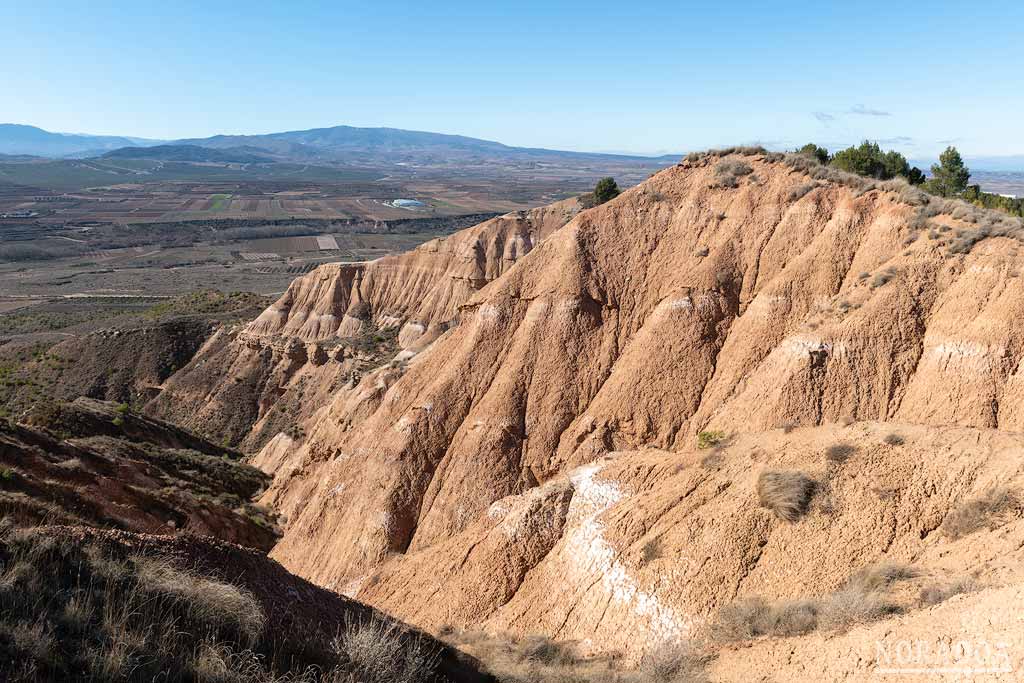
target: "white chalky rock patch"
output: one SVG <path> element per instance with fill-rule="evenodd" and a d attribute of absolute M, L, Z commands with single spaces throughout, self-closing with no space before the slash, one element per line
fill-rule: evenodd
<path fill-rule="evenodd" d="M 709 315 L 713 314 L 717 310 L 718 302 L 716 297 L 706 294 L 700 294 L 694 298 L 695 309 L 699 313 Z"/>
<path fill-rule="evenodd" d="M 487 511 L 488 517 L 492 519 L 501 519 L 507 515 L 511 508 L 510 503 L 503 499 L 495 502 L 490 505 Z"/>
<path fill-rule="evenodd" d="M 549 307 L 548 301 L 535 300 L 530 305 L 526 312 L 525 319 L 530 322 L 535 322 L 546 317 Z"/>
<path fill-rule="evenodd" d="M 349 598 L 354 598 L 358 594 L 369 575 L 363 575 L 365 576 L 358 577 L 345 584 L 338 592 Z"/>
<path fill-rule="evenodd" d="M 569 477 L 576 491 L 570 504 L 569 519 L 573 527 L 567 538 L 565 549 L 571 570 L 578 575 L 578 582 L 599 573 L 602 577 L 600 584 L 608 594 L 610 601 L 628 607 L 637 618 L 646 623 L 648 630 L 657 638 L 667 640 L 684 636 L 693 628 L 693 618 L 679 614 L 659 601 L 656 595 L 642 589 L 627 569 L 616 557 L 615 549 L 604 539 L 604 525 L 599 519 L 601 514 L 625 497 L 614 481 L 594 479 L 603 466 L 593 463 L 576 470 Z"/>
<path fill-rule="evenodd" d="M 689 312 L 693 310 L 693 300 L 688 296 L 680 297 L 681 298 L 667 299 L 663 300 L 659 307 L 660 310 L 668 312 L 683 311 Z"/>
<path fill-rule="evenodd" d="M 486 322 L 493 322 L 498 320 L 500 316 L 500 312 L 498 308 L 493 305 L 488 303 L 482 304 L 478 310 L 477 315 L 480 320 Z"/>
<path fill-rule="evenodd" d="M 577 297 L 571 297 L 557 302 L 555 306 L 555 313 L 560 318 L 573 318 L 580 308 L 581 300 Z"/>
<path fill-rule="evenodd" d="M 525 542 L 527 535 L 535 536 L 539 532 L 544 538 L 550 538 L 557 533 L 554 522 L 547 517 L 541 517 L 538 513 L 544 502 L 551 494 L 552 487 L 557 486 L 557 482 L 553 481 L 529 490 L 523 494 L 500 500 L 489 507 L 488 517 L 501 520 L 497 527 L 508 539 L 514 540 L 522 538 Z"/>
<path fill-rule="evenodd" d="M 778 353 L 788 357 L 800 359 L 806 359 L 812 354 L 822 352 L 828 355 L 833 355 L 833 344 L 818 338 L 800 337 L 793 337 L 785 340 L 771 355 Z"/>
<path fill-rule="evenodd" d="M 777 312 L 787 310 L 790 302 L 789 297 L 780 295 L 760 295 L 755 298 L 747 309 L 745 313 L 748 316 L 752 314 L 758 317 L 768 317 Z"/>
<path fill-rule="evenodd" d="M 926 359 L 930 362 L 939 365 L 941 370 L 947 370 L 959 372 L 966 370 L 985 372 L 990 370 L 993 358 L 1003 358 L 1006 354 L 1006 348 L 1002 346 L 989 346 L 975 342 L 952 340 L 946 340 L 927 349 L 925 353 Z"/>

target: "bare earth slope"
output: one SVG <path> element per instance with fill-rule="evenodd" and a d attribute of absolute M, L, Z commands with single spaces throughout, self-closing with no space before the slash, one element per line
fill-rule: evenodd
<path fill-rule="evenodd" d="M 364 263 L 325 265 L 294 281 L 283 297 L 243 330 L 218 332 L 183 371 L 172 377 L 158 398 L 149 404 L 149 411 L 209 435 L 227 436 L 230 442 L 256 449 L 287 428 L 309 420 L 313 408 L 323 405 L 339 388 L 357 381 L 363 372 L 391 359 L 399 348 L 419 349 L 438 337 L 454 319 L 459 306 L 484 285 L 499 276 L 540 241 L 566 223 L 578 209 L 577 200 L 567 200 L 547 207 L 498 217 L 448 237 L 433 240 L 408 253 Z"/>
<path fill-rule="evenodd" d="M 956 540 L 937 531 L 945 519 L 994 484 L 1019 487 L 1024 395 L 1020 391 L 1022 280 L 1017 221 L 993 219 L 902 186 L 841 177 L 796 159 L 754 153 L 690 159 L 595 209 L 582 212 L 513 262 L 473 281 L 464 298 L 419 283 L 413 261 L 385 287 L 369 287 L 368 265 L 358 288 L 328 271 L 299 281 L 246 332 L 261 345 L 346 335 L 366 304 L 377 321 L 383 313 L 403 324 L 396 360 L 317 395 L 302 438 L 274 437 L 254 460 L 276 478 L 263 500 L 288 516 L 285 535 L 272 554 L 289 569 L 326 587 L 342 589 L 428 629 L 450 623 L 581 640 L 594 650 L 621 650 L 634 658 L 662 640 L 695 636 L 720 608 L 756 592 L 771 599 L 826 595 L 857 569 L 887 558 L 909 562 L 938 582 L 974 571 L 989 588 L 960 598 L 965 614 L 983 615 L 995 595 L 1019 599 L 1019 508 L 989 531 Z M 784 523 L 757 506 L 756 477 L 770 467 L 803 470 L 818 483 L 810 512 L 797 524 Z M 906 616 L 908 625 L 934 622 L 934 633 L 956 632 L 955 613 L 943 605 Z M 734 435 L 732 443 L 709 460 L 693 451 L 696 434 L 709 430 Z M 745 680 L 738 663 L 725 648 L 716 663 L 724 679 Z M 840 462 L 826 451 L 839 440 L 850 441 L 855 454 Z M 887 422 L 903 425 L 905 444 L 886 443 Z M 823 664 L 810 645 L 800 644 L 807 670 Z M 1011 629 L 1011 612 L 993 612 L 993 630 Z M 855 675 L 863 665 L 834 661 L 836 677 Z"/>

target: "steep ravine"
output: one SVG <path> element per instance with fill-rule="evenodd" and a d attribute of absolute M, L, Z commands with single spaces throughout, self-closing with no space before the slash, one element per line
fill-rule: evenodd
<path fill-rule="evenodd" d="M 863 564 L 894 557 L 952 572 L 941 558 L 965 548 L 931 533 L 953 509 L 994 482 L 1019 482 L 1024 393 L 1018 391 L 1023 283 L 1019 247 L 1006 225 L 964 250 L 959 245 L 981 226 L 951 217 L 952 208 L 903 186 L 836 177 L 776 155 L 755 153 L 728 157 L 702 156 L 664 171 L 605 205 L 579 213 L 564 226 L 505 216 L 516 226 L 533 225 L 536 237 L 511 240 L 492 222 L 448 238 L 461 257 L 444 256 L 446 245 L 363 266 L 360 278 L 338 278 L 328 266 L 301 279 L 233 344 L 298 349 L 294 366 L 317 387 L 302 412 L 303 435 L 273 437 L 254 460 L 276 478 L 263 500 L 285 515 L 287 531 L 272 555 L 292 571 L 329 588 L 340 589 L 431 630 L 450 623 L 583 640 L 596 650 L 622 650 L 634 656 L 661 639 L 686 637 L 722 606 L 754 590 L 772 598 L 823 594 Z M 362 317 L 401 327 L 392 361 L 330 385 L 310 363 L 324 338 L 351 339 L 350 320 Z M 827 486 L 830 498 L 798 524 L 781 523 L 756 505 L 755 480 L 762 468 L 801 468 Z M 722 431 L 733 440 L 710 461 L 693 443 L 701 430 Z M 857 454 L 849 466 L 830 466 L 825 450 L 836 441 L 851 441 Z M 1012 556 L 1019 518 L 993 546 L 995 558 Z M 886 444 L 886 422 L 898 423 L 905 445 Z M 992 567 L 967 552 L 961 566 L 987 572 Z M 209 394 L 214 407 L 233 374 L 229 370 Z M 185 388 L 181 373 L 164 391 L 168 398 Z M 653 560 L 642 550 L 654 537 L 663 549 Z M 723 168 L 744 170 L 723 183 Z M 231 362 L 257 366 L 236 353 Z"/>

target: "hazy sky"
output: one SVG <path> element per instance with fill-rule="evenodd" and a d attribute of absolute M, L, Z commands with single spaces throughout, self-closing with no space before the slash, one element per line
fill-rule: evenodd
<path fill-rule="evenodd" d="M 182 2 L 52 2 L 0 1 L 0 122 L 28 123 L 51 130 L 168 138 L 204 136 L 223 132 L 260 133 L 335 125 L 384 126 L 463 134 L 517 145 L 599 151 L 672 152 L 751 142 L 786 148 L 810 140 L 832 147 L 870 137 L 915 157 L 929 156 L 952 140 L 967 155 L 1024 153 L 1024 2 L 897 2 L 819 0 L 815 2 L 578 2 L 561 0 L 505 2 Z"/>

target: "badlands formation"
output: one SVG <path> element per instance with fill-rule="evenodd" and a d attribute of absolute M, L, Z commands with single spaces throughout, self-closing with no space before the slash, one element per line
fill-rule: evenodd
<path fill-rule="evenodd" d="M 150 411 L 209 434 L 228 434 L 272 480 L 260 502 L 277 512 L 284 534 L 270 554 L 292 572 L 436 634 L 469 629 L 574 642 L 579 650 L 637 661 L 664 644 L 691 642 L 710 648 L 706 668 L 711 680 L 886 680 L 885 657 L 905 642 L 929 648 L 985 641 L 1008 657 L 1013 674 L 997 659 L 988 680 L 1014 680 L 1024 669 L 1024 528 L 1020 507 L 1024 445 L 1024 284 L 1019 222 L 935 198 L 902 184 L 845 176 L 801 157 L 737 150 L 692 156 L 603 205 L 585 211 L 574 201 L 501 217 L 379 262 L 324 266 L 296 280 L 282 298 L 242 330 L 218 332 L 150 405 Z M 811 624 L 728 630 L 722 621 L 755 597 L 809 617 Z M 776 471 L 802 485 L 791 507 L 774 511 L 761 474 Z M 890 575 L 860 595 L 850 586 L 879 565 Z M 845 599 L 854 618 L 835 617 Z"/>

